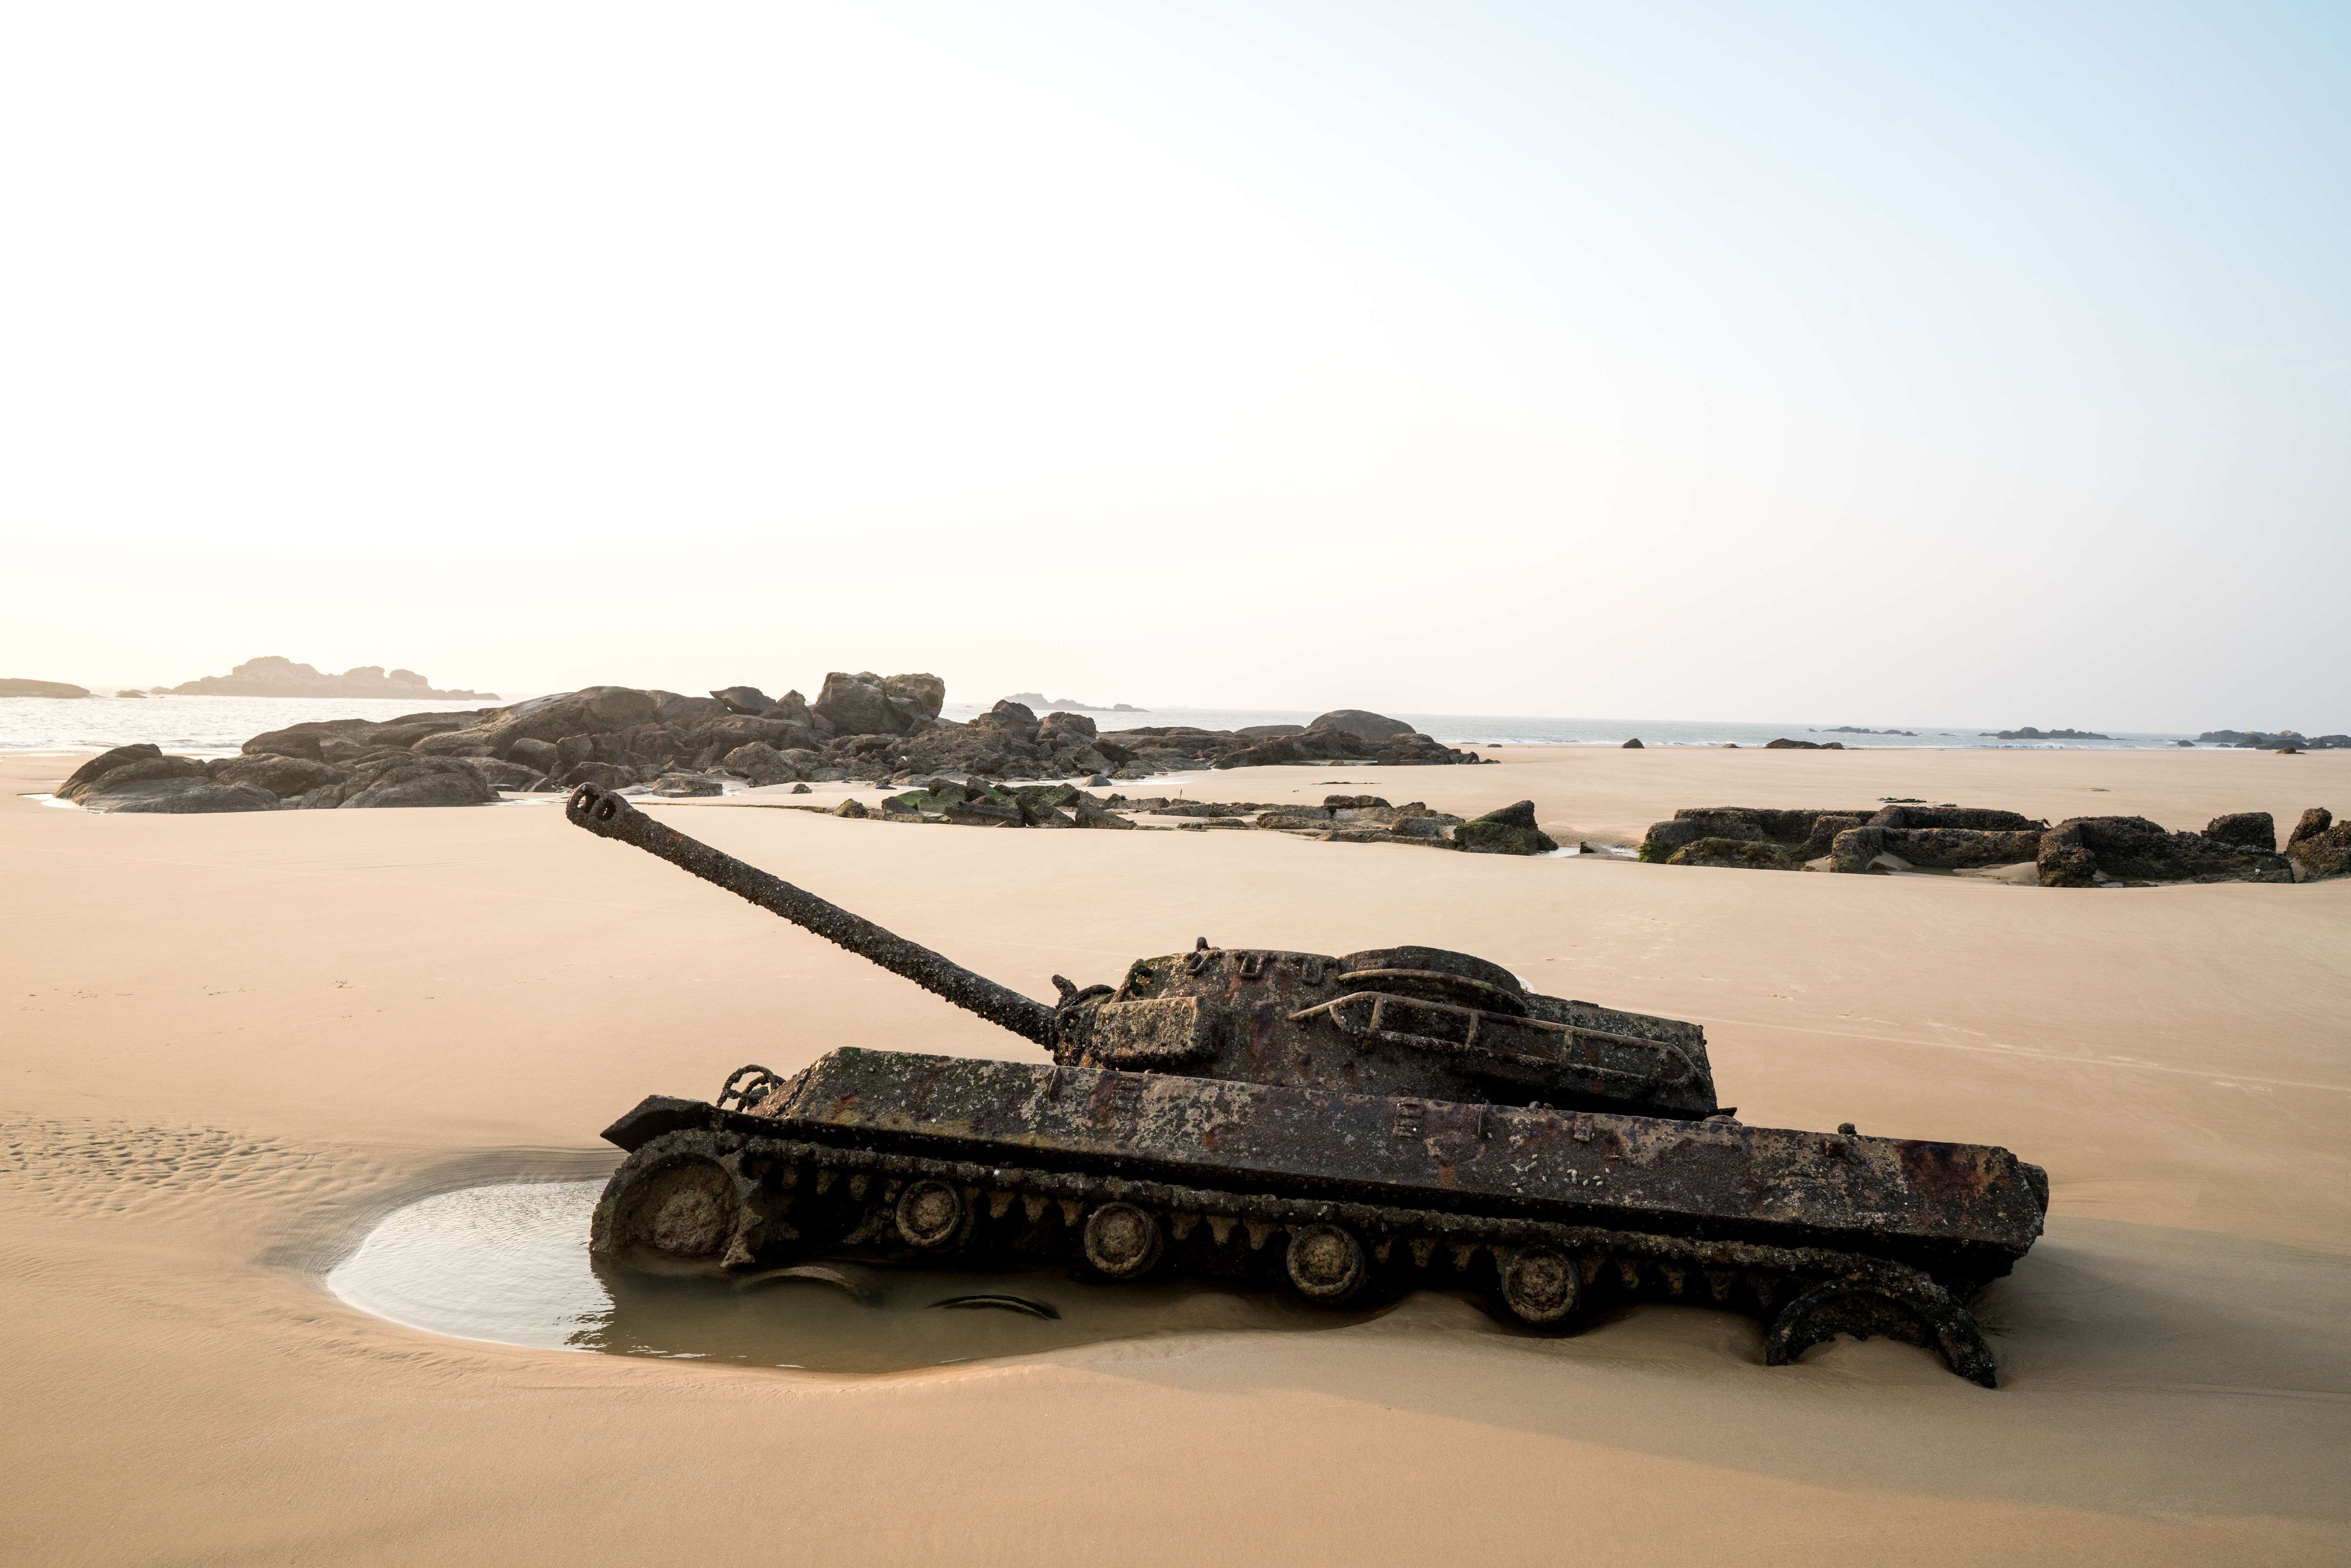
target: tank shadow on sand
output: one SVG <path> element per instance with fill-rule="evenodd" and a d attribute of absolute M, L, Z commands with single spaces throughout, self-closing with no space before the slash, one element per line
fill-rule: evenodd
<path fill-rule="evenodd" d="M 1515 1332 L 1456 1297 L 1422 1292 L 1348 1333 L 1210 1357 L 1131 1356 L 1087 1365 L 1118 1376 L 1201 1392 L 1248 1393 L 1276 1386 L 1812 1484 L 1951 1499 L 2019 1501 L 2127 1514 L 2181 1513 L 2351 1521 L 2339 1456 L 2351 1451 L 2351 1340 L 2342 1332 L 2342 1302 L 2351 1299 L 2351 1258 L 2223 1234 L 2061 1217 L 2032 1257 L 1980 1297 L 1977 1311 L 2002 1361 L 2002 1387 L 1989 1392 L 1949 1377 L 1905 1344 L 1837 1340 L 1780 1369 L 1762 1365 L 1761 1325 L 1736 1314 L 1691 1305 L 1633 1304 L 1562 1338 Z"/>

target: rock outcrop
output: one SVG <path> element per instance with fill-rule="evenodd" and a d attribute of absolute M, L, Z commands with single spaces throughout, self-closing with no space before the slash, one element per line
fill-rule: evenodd
<path fill-rule="evenodd" d="M 1801 872 L 1804 863 L 1786 847 L 1769 841 L 1704 837 L 1688 841 L 1676 849 L 1665 862 L 1673 865 Z"/>
<path fill-rule="evenodd" d="M 2251 848 L 2193 832 L 2172 832 L 2142 817 L 2105 816 L 2067 819 L 2043 835 L 2038 854 L 2038 879 L 2043 886 L 2074 887 L 2110 883 L 2194 883 L 2229 881 L 2284 882 L 2294 880 L 2290 862 L 2273 851 Z"/>
<path fill-rule="evenodd" d="M 207 766 L 208 776 L 216 782 L 259 787 L 278 799 L 298 796 L 323 786 L 339 782 L 342 776 L 335 768 L 313 758 L 263 753 L 220 759 Z"/>
<path fill-rule="evenodd" d="M 758 717 L 778 705 L 756 687 L 739 685 L 710 692 L 710 696 L 731 713 Z"/>
<path fill-rule="evenodd" d="M 884 678 L 883 685 L 884 695 L 905 710 L 927 718 L 937 719 L 945 702 L 946 685 L 944 680 L 934 674 L 924 673 L 892 675 Z"/>
<path fill-rule="evenodd" d="M 64 699 L 85 698 L 93 695 L 87 689 L 72 684 L 16 678 L 0 679 L 0 697 L 33 697 Z"/>
<path fill-rule="evenodd" d="M 115 747 L 89 758 L 57 787 L 57 798 L 78 801 L 88 788 L 109 772 L 132 763 L 162 758 L 162 748 L 151 743 L 137 743 Z"/>
<path fill-rule="evenodd" d="M 940 719 L 946 686 L 935 675 L 832 673 L 812 706 L 793 691 L 776 700 L 754 685 L 722 686 L 706 696 L 604 685 L 469 711 L 413 713 L 381 721 L 357 717 L 296 724 L 251 737 L 224 784 L 247 784 L 298 807 L 480 804 L 504 791 L 569 789 L 585 782 L 622 789 L 723 775 L 759 787 L 846 781 L 882 783 L 951 774 L 1011 779 L 1144 778 L 1158 772 L 1276 762 L 1454 764 L 1479 760 L 1387 720 L 1349 710 L 1290 733 L 1254 736 L 1174 726 L 1100 735 L 1092 717 L 1064 711 L 1043 715 L 1008 698 L 967 724 Z"/>
<path fill-rule="evenodd" d="M 1711 807 L 1678 809 L 1673 820 L 1651 825 L 1640 849 L 1641 860 L 1667 863 L 1679 849 L 1705 838 L 1772 842 L 1809 859 L 1826 853 L 1835 832 L 1872 821 L 1875 809 L 1842 810 Z"/>
<path fill-rule="evenodd" d="M 246 759 L 219 759 L 210 763 L 163 754 L 151 744 L 120 747 L 89 760 L 57 788 L 57 797 L 74 801 L 89 811 L 109 813 L 185 813 L 278 809 L 281 797 L 251 776 L 242 776 L 230 765 Z"/>
<path fill-rule="evenodd" d="M 2044 822 L 2010 810 L 1894 801 L 1874 809 L 1684 808 L 1669 821 L 1652 824 L 1640 850 L 1643 861 L 1673 864 L 1739 865 L 1764 869 L 1794 869 L 1826 859 L 1833 872 L 1865 873 L 1887 855 L 1911 868 L 1953 870 L 2029 862 L 2035 859 Z M 1768 845 L 1780 853 L 1731 852 L 1720 847 L 1724 842 Z M 1709 841 L 1708 847 L 1685 857 L 1682 850 Z"/>
<path fill-rule="evenodd" d="M 1838 832 L 1830 846 L 1831 870 L 1842 873 L 1867 872 L 1881 856 L 1889 856 L 1907 868 L 1953 871 L 2025 863 L 2037 860 L 2043 831 L 2037 825 L 2014 829 L 1983 829 L 1962 827 L 1895 827 L 1866 825 Z"/>
<path fill-rule="evenodd" d="M 2241 847 L 2273 852 L 2278 849 L 2274 821 L 2271 813 L 2264 811 L 2223 814 L 2212 819 L 2203 831 L 2207 838 Z"/>
<path fill-rule="evenodd" d="M 1560 846 L 1537 826 L 1533 801 L 1522 800 L 1462 823 L 1453 831 L 1455 847 L 1468 852 L 1530 855 L 1552 852 Z"/>
<path fill-rule="evenodd" d="M 360 666 L 335 675 L 279 656 L 264 656 L 237 664 L 227 675 L 204 677 L 171 688 L 172 695 L 205 695 L 391 698 L 407 700 L 495 700 L 496 694 L 459 689 L 435 690 L 423 674 L 404 669 L 385 670 L 380 666 Z"/>
<path fill-rule="evenodd" d="M 2278 750 L 2303 750 L 2351 748 L 2351 734 L 2329 734 L 2308 738 L 2296 731 L 2267 732 L 2224 729 L 2204 732 L 2198 737 L 2199 742 L 2237 747 Z"/>
<path fill-rule="evenodd" d="M 1834 741 L 1824 743 L 1783 737 L 1779 737 L 1766 743 L 1764 749 L 1844 749 L 1843 743 Z"/>
<path fill-rule="evenodd" d="M 2214 819 L 2203 832 L 2172 832 L 2141 817 L 2073 818 L 2055 826 L 2010 810 L 1898 801 L 1867 811 L 1722 807 L 1681 809 L 1671 821 L 1652 824 L 1640 850 L 1643 861 L 1673 864 L 1798 870 L 1808 863 L 1847 874 L 1891 868 L 1956 872 L 2032 863 L 2040 884 L 2053 887 L 2153 883 L 2304 880 L 2351 872 L 2351 833 L 2334 829 L 2323 810 L 2305 813 L 2294 842 L 2313 844 L 2307 852 L 2278 853 L 2273 820 L 2264 812 L 2234 813 Z"/>
<path fill-rule="evenodd" d="M 868 672 L 852 674 L 836 672 L 827 674 L 812 712 L 839 735 L 908 735 L 935 716 L 922 713 L 919 704 L 892 696 L 883 677 Z"/>
<path fill-rule="evenodd" d="M 1364 710 L 1341 709 L 1322 714 L 1306 727 L 1308 731 L 1331 730 L 1343 734 L 1374 748 L 1394 738 L 1413 734 L 1412 727 L 1398 720 Z"/>
<path fill-rule="evenodd" d="M 2312 808 L 2304 812 L 2284 852 L 2297 881 L 2313 881 L 2351 875 L 2351 822 L 2336 823 L 2326 808 Z"/>

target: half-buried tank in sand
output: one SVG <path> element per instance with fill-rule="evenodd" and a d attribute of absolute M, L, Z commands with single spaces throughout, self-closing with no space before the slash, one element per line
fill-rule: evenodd
<path fill-rule="evenodd" d="M 1781 1365 L 1836 1333 L 1884 1334 L 1938 1350 L 1954 1372 L 1990 1387 L 1996 1364 L 1966 1303 L 2021 1259 L 2042 1231 L 2046 1176 L 2001 1147 L 1748 1126 L 1718 1104 L 1699 1027 L 1536 994 L 1499 965 L 1424 946 L 1328 955 L 1210 946 L 1134 961 L 1117 986 L 1059 987 L 1057 1005 L 1032 1000 L 672 828 L 592 784 L 569 797 L 569 821 L 668 860 L 1008 1030 L 1050 1053 L 1051 1064 L 849 1048 L 829 1051 L 789 1079 L 743 1067 L 713 1102 L 650 1096 L 603 1134 L 627 1154 L 596 1208 L 590 1246 L 608 1264 L 752 1271 L 829 1257 L 988 1266 L 1022 1260 L 1074 1264 L 1113 1281 L 1161 1272 L 1280 1283 L 1320 1303 L 1362 1302 L 1418 1288 L 1479 1291 L 1528 1326 L 1563 1329 L 1613 1298 L 1656 1298 L 1744 1311 L 1766 1322 L 1765 1361 Z"/>

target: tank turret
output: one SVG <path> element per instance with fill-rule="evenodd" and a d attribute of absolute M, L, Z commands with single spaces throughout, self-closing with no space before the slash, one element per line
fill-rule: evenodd
<path fill-rule="evenodd" d="M 582 785 L 566 805 L 573 822 L 668 860 L 1048 1050 L 1062 1064 L 1461 1102 L 1613 1109 L 1669 1118 L 1699 1119 L 1719 1112 L 1699 1026 L 1535 994 L 1506 967 L 1469 955 L 1429 946 L 1395 946 L 1336 956 L 1281 950 L 1215 948 L 1203 936 L 1191 952 L 1135 960 L 1118 985 L 1077 988 L 1057 975 L 1060 1005 L 1050 1007 L 1010 990 L 804 890 L 680 833 L 599 786 Z"/>

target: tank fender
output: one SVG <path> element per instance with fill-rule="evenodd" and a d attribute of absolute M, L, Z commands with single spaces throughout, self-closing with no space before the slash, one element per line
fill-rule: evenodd
<path fill-rule="evenodd" d="M 601 1137 L 623 1151 L 632 1153 L 657 1138 L 677 1131 L 711 1127 L 715 1110 L 709 1103 L 666 1096 L 650 1095 L 604 1130 Z"/>

